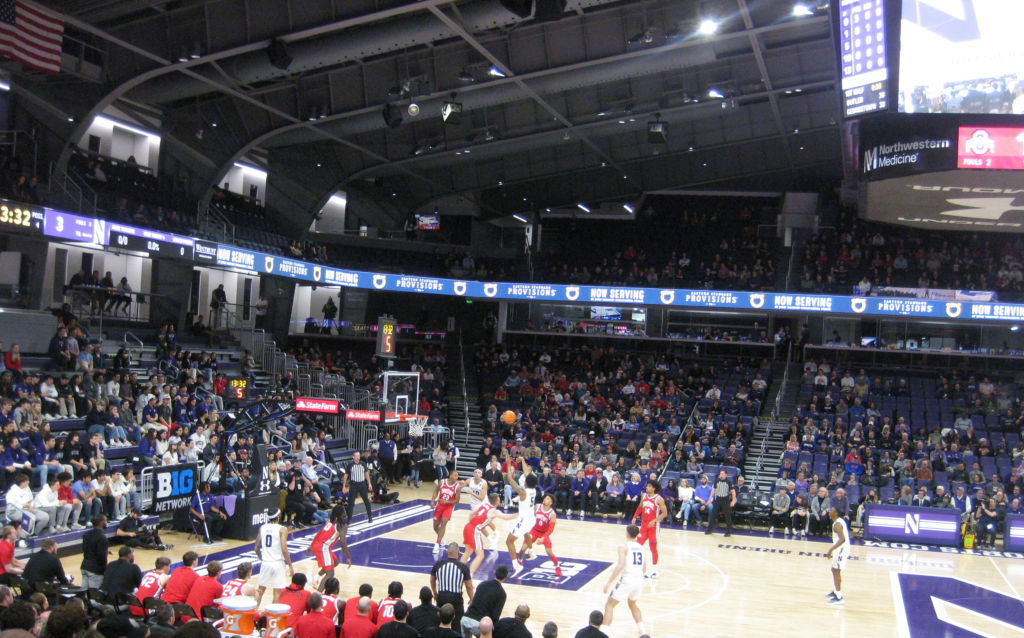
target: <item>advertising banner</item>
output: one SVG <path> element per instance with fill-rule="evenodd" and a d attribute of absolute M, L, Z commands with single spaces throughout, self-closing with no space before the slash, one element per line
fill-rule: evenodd
<path fill-rule="evenodd" d="M 1004 551 L 1013 552 L 1024 552 L 1024 515 L 1007 514 L 1004 523 L 1005 527 L 1004 540 Z"/>
<path fill-rule="evenodd" d="M 157 514 L 189 507 L 192 497 L 196 493 L 199 481 L 198 463 L 187 463 L 168 466 L 160 466 L 153 469 L 154 491 L 152 513 Z"/>
<path fill-rule="evenodd" d="M 309 398 L 301 397 L 296 399 L 295 404 L 296 410 L 302 412 L 309 412 L 325 414 L 339 414 L 340 410 L 340 401 L 332 399 Z"/>
<path fill-rule="evenodd" d="M 872 540 L 950 546 L 960 546 L 960 512 L 955 509 L 948 509 L 878 504 L 870 506 L 865 515 L 863 538 Z"/>

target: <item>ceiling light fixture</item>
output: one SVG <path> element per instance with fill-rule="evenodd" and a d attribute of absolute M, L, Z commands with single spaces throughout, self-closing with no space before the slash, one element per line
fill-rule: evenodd
<path fill-rule="evenodd" d="M 418 104 L 414 102 L 411 102 L 408 107 L 407 111 L 409 115 L 413 117 L 417 116 L 420 112 L 420 108 Z"/>
<path fill-rule="evenodd" d="M 700 24 L 699 28 L 699 32 L 703 35 L 711 35 L 717 32 L 719 24 L 713 20 L 709 19 L 704 19 Z"/>
<path fill-rule="evenodd" d="M 807 6 L 803 4 L 797 4 L 793 6 L 792 15 L 796 17 L 806 17 L 811 16 L 815 13 Z"/>
<path fill-rule="evenodd" d="M 458 75 L 458 79 L 461 83 L 466 84 L 471 84 L 475 82 L 475 77 L 469 70 L 464 68 Z"/>
<path fill-rule="evenodd" d="M 722 92 L 715 88 L 710 89 L 708 94 L 710 98 L 719 99 L 723 98 L 724 96 Z"/>
<path fill-rule="evenodd" d="M 521 216 L 517 214 L 516 214 L 512 217 L 523 223 L 528 223 L 528 220 L 524 217 Z"/>
<path fill-rule="evenodd" d="M 591 212 L 591 209 L 586 206 L 582 203 L 578 203 L 577 205 L 579 209 L 583 210 L 584 212 L 589 213 Z"/>
<path fill-rule="evenodd" d="M 623 204 L 623 208 L 631 214 L 634 213 L 634 209 L 631 205 L 627 204 Z"/>
<path fill-rule="evenodd" d="M 491 66 L 488 71 L 488 75 L 493 77 L 504 78 L 508 75 L 496 66 Z"/>

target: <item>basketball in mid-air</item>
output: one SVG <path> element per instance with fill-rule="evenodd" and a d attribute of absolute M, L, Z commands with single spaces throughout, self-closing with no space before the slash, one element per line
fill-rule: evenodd
<path fill-rule="evenodd" d="M 503 422 L 510 425 L 516 422 L 516 416 L 514 412 L 509 409 L 502 414 L 502 418 Z"/>

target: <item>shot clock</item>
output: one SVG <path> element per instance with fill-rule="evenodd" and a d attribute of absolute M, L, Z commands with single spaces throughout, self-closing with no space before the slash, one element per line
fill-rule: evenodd
<path fill-rule="evenodd" d="M 386 317 L 381 317 L 378 319 L 377 342 L 376 353 L 378 357 L 387 358 L 395 358 L 397 354 L 396 348 L 397 336 L 397 325 L 394 319 Z"/>
<path fill-rule="evenodd" d="M 250 385 L 250 380 L 246 377 L 228 377 L 227 384 L 225 391 L 226 398 L 229 400 L 237 400 L 239 401 L 248 399 L 248 393 Z"/>

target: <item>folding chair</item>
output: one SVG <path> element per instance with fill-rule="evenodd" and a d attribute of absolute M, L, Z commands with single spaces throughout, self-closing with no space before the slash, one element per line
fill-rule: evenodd
<path fill-rule="evenodd" d="M 200 610 L 201 620 L 206 623 L 216 626 L 220 626 L 220 623 L 215 621 L 222 621 L 224 616 L 223 612 L 220 608 L 213 606 L 203 606 Z"/>
<path fill-rule="evenodd" d="M 177 626 L 184 625 L 188 620 L 186 619 L 196 619 L 196 613 L 192 607 L 183 603 L 170 603 L 172 609 L 174 613 Z"/>
<path fill-rule="evenodd" d="M 144 612 L 144 616 L 147 621 L 153 618 L 159 609 L 168 605 L 169 604 L 161 599 L 153 597 L 147 597 L 142 603 L 142 607 Z"/>

